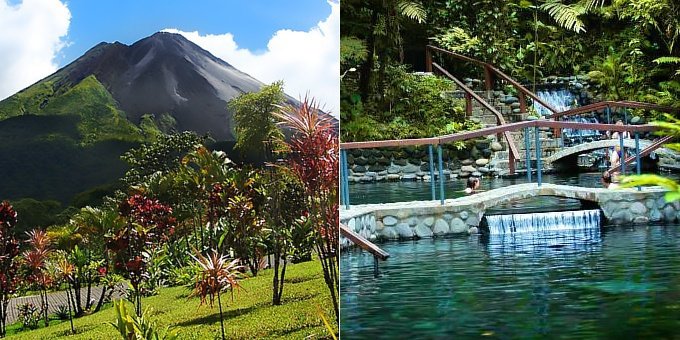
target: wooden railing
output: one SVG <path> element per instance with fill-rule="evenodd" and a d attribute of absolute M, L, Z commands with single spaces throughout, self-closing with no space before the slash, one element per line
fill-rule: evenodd
<path fill-rule="evenodd" d="M 637 157 L 641 158 L 646 156 L 650 154 L 661 147 L 665 144 L 671 142 L 674 138 L 674 136 L 664 136 L 659 138 L 658 138 L 652 142 L 652 144 L 641 150 L 639 156 L 634 155 L 627 157 L 624 161 L 625 166 L 629 165 L 636 161 Z M 608 172 L 614 172 L 620 170 L 619 166 L 609 168 Z"/>
<path fill-rule="evenodd" d="M 639 109 L 654 110 L 664 112 L 680 112 L 680 108 L 676 108 L 647 103 L 631 101 L 603 101 L 587 105 L 552 114 L 546 117 L 548 119 L 557 119 L 562 117 L 586 113 L 590 112 L 603 110 L 607 108 L 624 108 Z"/>
<path fill-rule="evenodd" d="M 520 104 L 520 112 L 524 113 L 527 109 L 526 97 L 532 98 L 532 99 L 553 113 L 557 113 L 557 110 L 553 107 L 545 102 L 534 93 L 530 91 L 518 82 L 494 66 L 485 62 L 443 49 L 429 44 L 426 48 L 426 72 L 432 72 L 433 63 L 432 58 L 432 52 L 438 52 L 460 60 L 473 63 L 483 68 L 484 70 L 484 77 L 486 90 L 491 91 L 494 86 L 494 82 L 496 77 L 505 81 L 511 85 L 517 90 Z"/>
<path fill-rule="evenodd" d="M 472 105 L 471 100 L 473 99 L 482 105 L 486 109 L 493 113 L 496 117 L 497 123 L 499 125 L 505 125 L 506 122 L 502 114 L 490 104 L 467 86 L 461 81 L 448 72 L 442 67 L 436 63 L 431 63 L 431 65 L 444 75 L 456 83 L 457 86 L 465 92 L 466 96 L 466 110 L 468 114 L 471 114 Z M 520 156 L 518 150 L 510 133 L 506 131 L 502 134 L 508 146 L 509 154 L 509 170 L 511 174 L 515 174 L 515 160 L 519 159 Z M 500 141 L 500 135 L 498 135 L 496 139 Z"/>
<path fill-rule="evenodd" d="M 340 143 L 340 149 L 374 148 L 383 147 L 399 147 L 409 145 L 413 146 L 418 145 L 439 145 L 457 141 L 461 141 L 491 135 L 512 131 L 517 131 L 525 128 L 538 127 L 544 127 L 566 129 L 576 129 L 606 131 L 619 132 L 646 132 L 658 130 L 659 127 L 647 124 L 639 125 L 622 125 L 599 123 L 587 123 L 563 121 L 538 120 L 513 123 L 470 131 L 466 131 L 452 134 L 429 138 L 379 141 L 351 142 L 346 142 Z"/>
<path fill-rule="evenodd" d="M 388 259 L 390 255 L 386 252 L 374 244 L 352 230 L 347 226 L 341 223 L 340 226 L 340 231 L 341 235 L 345 237 L 358 246 L 362 249 L 372 254 L 374 258 L 374 276 L 379 277 L 378 260 L 384 261 Z"/>

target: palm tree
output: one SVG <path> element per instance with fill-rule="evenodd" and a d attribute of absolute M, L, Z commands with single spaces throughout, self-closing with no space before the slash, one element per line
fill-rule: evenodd
<path fill-rule="evenodd" d="M 212 309 L 216 297 L 217 297 L 220 315 L 221 331 L 222 340 L 226 339 L 225 334 L 221 301 L 221 292 L 231 288 L 232 298 L 233 301 L 233 290 L 240 287 L 239 281 L 242 277 L 241 271 L 245 267 L 238 265 L 240 259 L 234 259 L 230 263 L 226 257 L 221 255 L 214 250 L 207 257 L 197 252 L 196 256 L 192 256 L 200 267 L 193 293 L 189 296 L 199 296 L 201 299 L 201 305 L 208 301 Z"/>
<path fill-rule="evenodd" d="M 71 286 L 73 285 L 74 279 L 75 269 L 73 265 L 67 260 L 65 255 L 62 255 L 54 264 L 56 272 L 57 272 L 62 280 L 67 283 L 67 302 L 69 314 L 69 318 L 71 331 L 75 335 L 75 331 L 73 323 L 72 310 L 71 303 L 72 299 Z"/>

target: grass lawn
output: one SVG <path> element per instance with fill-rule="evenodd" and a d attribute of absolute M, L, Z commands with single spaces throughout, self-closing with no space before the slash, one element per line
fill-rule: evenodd
<path fill-rule="evenodd" d="M 328 291 L 324 282 L 320 262 L 314 261 L 288 266 L 282 306 L 271 306 L 273 271 L 269 270 L 262 271 L 257 277 L 247 279 L 241 282 L 244 289 L 235 292 L 233 303 L 228 294 L 223 296 L 223 306 L 227 339 L 279 338 L 302 339 L 308 337 L 312 339 L 331 338 L 320 316 L 321 310 L 329 322 L 334 323 L 335 318 Z M 216 302 L 212 309 L 207 305 L 200 306 L 200 301 L 198 297 L 187 298 L 190 292 L 186 287 L 163 288 L 158 295 L 143 299 L 143 309 L 152 308 L 151 317 L 160 327 L 175 326 L 180 329 L 180 339 L 220 339 L 219 309 Z M 70 328 L 68 321 L 31 331 L 24 331 L 8 337 L 10 339 L 113 339 L 120 338 L 119 332 L 107 323 L 115 321 L 115 310 L 110 307 L 95 314 L 75 319 L 74 324 L 77 334 L 69 335 Z"/>

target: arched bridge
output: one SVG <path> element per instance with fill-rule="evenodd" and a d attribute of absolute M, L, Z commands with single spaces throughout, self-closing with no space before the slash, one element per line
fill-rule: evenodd
<path fill-rule="evenodd" d="M 602 140 L 589 142 L 561 149 L 550 156 L 545 158 L 546 163 L 551 164 L 559 161 L 562 159 L 571 157 L 601 149 L 612 148 L 610 147 L 620 146 L 620 141 L 617 139 L 606 139 Z M 678 153 L 672 150 L 665 148 L 660 148 L 654 151 L 655 153 L 662 156 L 668 156 L 672 158 L 678 157 Z M 635 139 L 624 139 L 624 146 L 626 149 L 635 150 Z M 640 148 L 641 150 L 651 145 L 654 142 L 647 140 L 640 140 Z"/>
<path fill-rule="evenodd" d="M 617 189 L 591 188 L 563 185 L 526 183 L 482 192 L 469 196 L 446 200 L 443 205 L 438 201 L 418 201 L 380 204 L 356 205 L 348 210 L 341 210 L 340 215 L 342 223 L 369 240 L 380 239 L 403 239 L 439 236 L 450 234 L 474 232 L 487 210 L 507 202 L 539 196 L 552 196 L 577 199 L 594 208 L 599 207 L 608 221 L 615 224 L 640 223 L 647 223 L 651 221 L 663 221 L 670 222 L 677 221 L 680 211 L 680 203 L 667 203 L 664 199 L 665 190 L 658 187 L 644 187 L 639 192 L 636 188 L 626 189 Z"/>

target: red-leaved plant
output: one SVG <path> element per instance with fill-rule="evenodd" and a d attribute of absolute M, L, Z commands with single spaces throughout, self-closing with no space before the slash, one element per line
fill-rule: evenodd
<path fill-rule="evenodd" d="M 320 112 L 317 102 L 313 99 L 305 98 L 300 105 L 286 105 L 273 115 L 279 119 L 279 125 L 286 127 L 294 134 L 288 142 L 283 141 L 288 148 L 284 150 L 288 155 L 288 168 L 304 183 L 308 199 L 310 217 L 315 225 L 316 235 L 316 249 L 321 260 L 324 273 L 324 278 L 330 292 L 337 320 L 339 320 L 338 293 L 338 254 L 337 250 L 339 229 L 338 224 L 338 194 L 339 154 L 336 124 L 331 116 Z"/>
<path fill-rule="evenodd" d="M 37 288 L 40 294 L 41 302 L 41 308 L 46 328 L 49 324 L 48 311 L 49 307 L 47 295 L 47 290 L 54 281 L 47 269 L 47 261 L 52 251 L 51 246 L 51 241 L 46 232 L 42 230 L 36 229 L 27 233 L 29 238 L 27 241 L 30 248 L 22 253 L 23 263 L 27 270 L 26 280 Z"/>
<path fill-rule="evenodd" d="M 19 244 L 13 234 L 13 230 L 17 222 L 17 214 L 9 202 L 3 201 L 0 205 L 0 336 L 4 336 L 6 332 L 6 320 L 8 303 L 10 298 L 15 292 L 17 281 L 17 275 L 18 266 L 15 259 L 19 252 Z"/>
<path fill-rule="evenodd" d="M 172 208 L 153 199 L 148 198 L 142 195 L 136 194 L 122 201 L 119 205 L 119 212 L 127 221 L 124 227 L 114 232 L 110 237 L 107 248 L 115 254 L 115 268 L 129 279 L 135 293 L 135 307 L 138 317 L 142 314 L 140 289 L 140 285 L 144 279 L 148 278 L 147 264 L 149 260 L 149 254 L 152 249 L 167 241 L 174 231 L 175 219 L 172 215 Z"/>

